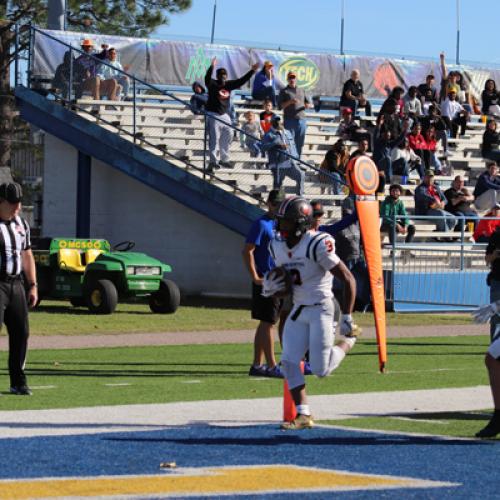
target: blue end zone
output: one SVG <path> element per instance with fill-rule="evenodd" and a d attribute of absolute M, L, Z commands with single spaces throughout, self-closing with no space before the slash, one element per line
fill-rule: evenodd
<path fill-rule="evenodd" d="M 278 464 L 293 464 L 308 467 L 414 478 L 437 481 L 461 483 L 461 486 L 424 489 L 390 489 L 367 491 L 358 490 L 342 493 L 359 498 L 448 498 L 497 497 L 499 489 L 498 466 L 499 442 L 486 442 L 381 434 L 319 427 L 309 431 L 287 433 L 279 430 L 277 425 L 236 427 L 198 425 L 146 432 L 107 433 L 94 435 L 43 437 L 0 440 L 0 479 L 118 475 L 130 475 L 161 474 L 159 463 L 174 460 L 179 467 L 206 468 L 216 466 Z M 308 493 L 307 498 L 331 498 L 332 492 Z M 304 497 L 304 493 L 293 494 L 275 494 L 272 498 Z"/>

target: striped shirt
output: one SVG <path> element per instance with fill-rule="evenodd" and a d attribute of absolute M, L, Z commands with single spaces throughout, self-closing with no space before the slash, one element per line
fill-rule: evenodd
<path fill-rule="evenodd" d="M 24 219 L 19 216 L 15 216 L 11 221 L 6 221 L 0 220 L 0 280 L 6 276 L 20 275 L 22 268 L 21 252 L 31 248 L 30 231 L 28 223 Z"/>

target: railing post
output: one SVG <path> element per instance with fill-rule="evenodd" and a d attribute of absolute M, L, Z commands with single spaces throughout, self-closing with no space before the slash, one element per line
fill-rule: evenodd
<path fill-rule="evenodd" d="M 70 48 L 70 63 L 69 82 L 68 99 L 70 103 L 72 102 L 73 90 L 73 85 L 74 81 L 73 74 L 74 69 L 73 58 L 73 50 L 74 49 Z M 76 92 L 75 94 L 75 102 L 76 100 Z"/>
<path fill-rule="evenodd" d="M 460 252 L 460 270 L 463 271 L 464 269 L 464 248 L 465 228 L 465 222 L 466 224 L 465 216 L 461 216 L 460 219 L 461 223 L 461 227 Z"/>
<path fill-rule="evenodd" d="M 29 26 L 29 32 L 28 55 L 28 66 L 27 77 L 28 79 L 27 84 L 27 88 L 31 89 L 32 66 L 33 60 L 32 62 L 33 56 L 34 45 L 35 37 L 35 32 L 30 23 Z"/>
<path fill-rule="evenodd" d="M 134 145 L 136 142 L 136 92 L 136 80 L 134 77 L 133 82 L 133 129 L 132 131 L 133 135 L 133 139 Z"/>
<path fill-rule="evenodd" d="M 14 76 L 14 84 L 16 88 L 19 84 L 19 56 L 20 58 L 19 49 L 19 26 L 17 23 L 14 25 L 15 33 L 15 55 Z"/>
<path fill-rule="evenodd" d="M 204 134 L 203 155 L 203 178 L 205 181 L 206 175 L 206 161 L 207 145 L 208 129 L 207 131 L 208 125 L 208 116 L 205 111 L 204 115 L 203 113 L 204 119 Z"/>

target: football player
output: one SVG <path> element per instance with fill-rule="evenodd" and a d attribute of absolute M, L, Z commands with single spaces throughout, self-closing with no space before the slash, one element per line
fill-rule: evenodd
<path fill-rule="evenodd" d="M 338 367 L 346 355 L 352 348 L 360 331 L 353 321 L 351 314 L 353 310 L 356 292 L 356 285 L 354 277 L 336 254 L 334 239 L 327 233 L 311 231 L 312 208 L 308 201 L 301 197 L 292 197 L 283 201 L 276 214 L 278 225 L 279 236 L 270 242 L 270 251 L 276 265 L 284 267 L 292 279 L 293 307 L 286 321 L 283 337 L 282 367 L 293 399 L 297 408 L 297 418 L 292 422 L 282 424 L 283 429 L 304 429 L 313 427 L 313 420 L 307 401 L 305 380 L 300 365 L 306 351 L 310 352 L 309 358 L 312 373 L 320 377 L 326 376 Z M 334 316 L 332 285 L 333 275 L 345 283 L 347 300 L 340 325 L 341 341 L 335 345 Z M 274 279 L 265 279 L 263 295 L 273 294 L 284 286 L 286 280 L 274 273 Z"/>

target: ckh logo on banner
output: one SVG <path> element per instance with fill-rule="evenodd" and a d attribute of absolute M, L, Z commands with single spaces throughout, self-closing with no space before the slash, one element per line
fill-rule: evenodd
<path fill-rule="evenodd" d="M 313 89 L 320 77 L 320 71 L 317 65 L 307 58 L 298 56 L 287 59 L 280 64 L 278 72 L 278 75 L 281 81 L 285 82 L 288 72 L 293 71 L 297 76 L 297 86 L 305 90 Z"/>

